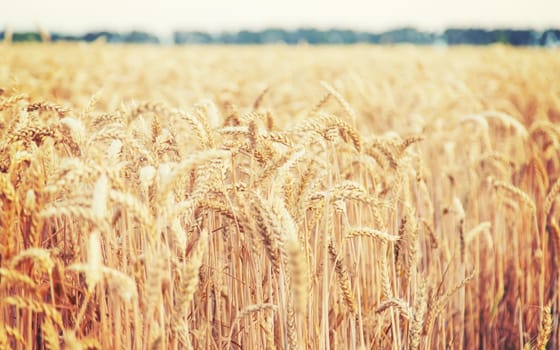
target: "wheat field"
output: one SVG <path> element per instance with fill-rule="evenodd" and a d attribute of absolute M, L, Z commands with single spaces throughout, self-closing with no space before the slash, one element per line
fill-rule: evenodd
<path fill-rule="evenodd" d="M 555 349 L 560 347 L 559 317 L 560 203 L 560 52 L 556 49 L 515 49 L 504 46 L 442 48 L 353 46 L 349 47 L 173 47 L 60 44 L 0 45 L 0 349 Z"/>

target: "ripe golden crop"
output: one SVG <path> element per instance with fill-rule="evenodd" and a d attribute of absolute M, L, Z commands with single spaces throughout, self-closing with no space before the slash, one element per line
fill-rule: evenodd
<path fill-rule="evenodd" d="M 558 326 L 560 234 L 557 199 L 560 188 L 560 86 L 554 74 L 560 71 L 560 55 L 553 49 L 515 49 L 502 46 L 442 48 L 394 47 L 170 47 L 58 44 L 3 45 L 0 51 L 0 348 L 78 349 L 348 349 L 539 348 L 560 346 Z"/>

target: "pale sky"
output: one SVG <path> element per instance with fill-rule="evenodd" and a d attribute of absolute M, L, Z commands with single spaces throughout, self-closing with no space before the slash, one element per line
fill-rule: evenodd
<path fill-rule="evenodd" d="M 176 29 L 196 29 L 213 31 L 247 29 L 261 29 L 267 27 L 281 27 L 285 28 L 308 27 L 328 28 L 333 27 L 377 31 L 406 25 L 431 30 L 437 30 L 450 26 L 508 27 L 541 29 L 551 27 L 560 27 L 560 0 L 417 0 L 388 0 L 384 1 L 350 0 L 284 0 L 274 1 L 242 0 L 157 0 L 153 1 L 139 0 L 100 0 L 92 1 L 70 0 L 4 0 L 0 10 L 0 28 L 8 25 L 16 30 L 35 29 L 38 24 L 50 31 L 82 32 L 96 29 L 125 30 L 140 29 L 163 33 Z"/>

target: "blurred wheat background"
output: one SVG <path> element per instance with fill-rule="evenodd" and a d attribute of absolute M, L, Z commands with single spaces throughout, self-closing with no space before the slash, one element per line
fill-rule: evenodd
<path fill-rule="evenodd" d="M 490 47 L 421 48 L 410 46 L 378 47 L 171 47 L 90 45 L 57 43 L 0 46 L 0 349 L 402 349 L 557 349 L 560 345 L 558 275 L 560 228 L 557 195 L 560 190 L 560 56 L 557 49 Z"/>

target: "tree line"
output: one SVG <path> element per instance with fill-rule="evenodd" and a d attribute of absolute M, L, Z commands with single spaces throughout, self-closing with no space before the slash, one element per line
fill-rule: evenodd
<path fill-rule="evenodd" d="M 78 35 L 74 34 L 51 33 L 47 36 L 40 32 L 0 32 L 0 39 L 15 42 L 25 42 L 44 41 L 46 37 L 51 41 L 78 41 L 82 42 L 105 41 L 111 43 L 191 44 L 226 44 L 247 45 L 270 44 L 287 44 L 291 45 L 304 43 L 313 45 L 330 44 L 337 44 L 341 45 L 362 43 L 379 44 L 399 44 L 406 43 L 422 45 L 485 45 L 499 43 L 517 46 L 560 46 L 560 29 L 549 29 L 540 31 L 529 29 L 495 29 L 491 30 L 480 28 L 450 28 L 440 32 L 431 32 L 421 31 L 414 28 L 401 28 L 375 33 L 338 29 L 322 30 L 310 28 L 303 28 L 292 30 L 272 28 L 258 31 L 244 30 L 233 32 L 227 32 L 213 33 L 201 31 L 174 31 L 171 37 L 164 38 L 145 31 L 115 32 L 109 31 L 97 31 Z"/>

